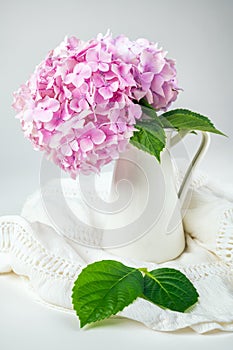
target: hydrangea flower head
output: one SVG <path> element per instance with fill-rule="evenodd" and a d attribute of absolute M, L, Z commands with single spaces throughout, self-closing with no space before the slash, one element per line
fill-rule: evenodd
<path fill-rule="evenodd" d="M 67 38 L 39 64 L 30 78 L 14 95 L 14 101 L 13 106 L 18 113 L 17 116 L 20 120 L 25 136 L 30 139 L 35 149 L 44 151 L 48 157 L 74 178 L 81 172 L 85 174 L 92 172 L 99 172 L 102 166 L 119 156 L 127 147 L 130 138 L 135 130 L 136 120 L 142 116 L 141 106 L 136 102 L 145 97 L 157 110 L 167 108 L 177 95 L 174 62 L 165 58 L 165 53 L 152 44 L 145 40 L 139 40 L 132 42 L 123 35 L 114 39 L 108 33 L 106 36 L 98 35 L 96 39 L 84 42 L 74 37 Z"/>
<path fill-rule="evenodd" d="M 129 64 L 132 64 L 132 69 L 135 80 L 137 84 L 136 87 L 132 87 L 132 96 L 138 101 L 142 98 L 146 98 L 148 103 L 152 105 L 157 110 L 166 110 L 177 97 L 179 89 L 177 85 L 175 62 L 174 60 L 166 58 L 166 52 L 159 48 L 157 44 L 150 42 L 146 39 L 138 39 L 135 41 L 130 41 L 127 37 L 123 35 L 113 38 L 109 35 L 107 35 L 101 39 L 112 46 L 113 54 L 114 58 L 119 57 Z"/>

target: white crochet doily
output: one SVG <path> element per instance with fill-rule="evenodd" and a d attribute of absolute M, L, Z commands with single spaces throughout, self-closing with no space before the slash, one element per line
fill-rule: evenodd
<path fill-rule="evenodd" d="M 0 273 L 13 272 L 19 275 L 28 277 L 30 283 L 40 298 L 46 302 L 72 311 L 71 292 L 75 280 L 83 267 L 92 262 L 104 259 L 116 259 L 130 266 L 145 267 L 153 269 L 159 266 L 169 266 L 181 270 L 193 283 L 197 289 L 200 296 L 199 302 L 190 312 L 180 313 L 162 309 L 142 299 L 137 299 L 134 303 L 123 310 L 119 315 L 142 323 L 152 329 L 160 331 L 172 331 L 188 327 L 200 333 L 204 333 L 215 329 L 233 332 L 233 186 L 221 187 L 208 180 L 206 176 L 200 175 L 192 183 L 192 196 L 189 208 L 184 219 L 187 246 L 183 254 L 175 260 L 160 265 L 118 258 L 100 249 L 88 248 L 58 234 L 55 227 L 45 209 L 42 202 L 40 190 L 27 199 L 20 216 L 8 216 L 0 217 Z M 63 180 L 62 186 L 65 199 L 73 203 L 77 200 L 78 192 L 72 180 Z M 58 191 L 53 184 L 47 188 L 45 193 L 53 205 L 57 206 Z M 82 238 L 86 237 L 87 243 L 94 239 L 92 235 L 87 232 L 82 233 Z M 64 232 L 68 232 L 64 226 Z"/>

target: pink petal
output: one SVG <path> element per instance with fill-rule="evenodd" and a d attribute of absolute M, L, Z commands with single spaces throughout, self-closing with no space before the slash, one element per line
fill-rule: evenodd
<path fill-rule="evenodd" d="M 101 50 L 100 49 L 99 56 L 99 61 L 104 62 L 111 62 L 111 58 L 112 54 L 108 52 Z"/>
<path fill-rule="evenodd" d="M 81 63 L 78 63 L 74 66 L 73 70 L 73 74 L 79 74 L 81 70 L 82 66 L 82 64 Z"/>
<path fill-rule="evenodd" d="M 98 145 L 102 143 L 106 139 L 106 135 L 105 134 L 102 130 L 98 129 L 93 129 L 91 133 L 91 138 L 94 144 Z"/>
<path fill-rule="evenodd" d="M 78 151 L 79 148 L 78 143 L 76 140 L 72 140 L 74 141 L 70 142 L 70 147 L 71 147 L 73 151 Z"/>
<path fill-rule="evenodd" d="M 68 73 L 64 79 L 64 83 L 68 84 L 72 83 L 74 79 L 76 76 L 76 74 L 72 73 L 69 74 Z"/>
<path fill-rule="evenodd" d="M 89 62 L 89 65 L 92 71 L 92 72 L 96 72 L 98 69 L 98 63 L 96 62 Z"/>
<path fill-rule="evenodd" d="M 28 122 L 33 120 L 33 110 L 29 109 L 30 110 L 26 110 L 23 115 L 23 117 L 24 121 Z"/>
<path fill-rule="evenodd" d="M 119 130 L 121 131 L 119 132 L 123 132 L 126 131 L 127 127 L 126 128 L 126 124 L 124 120 L 119 120 L 118 122 L 117 120 L 117 125 Z"/>
<path fill-rule="evenodd" d="M 50 140 L 49 147 L 54 148 L 55 148 L 55 149 L 59 147 L 61 138 L 62 138 L 62 133 L 57 133 L 53 135 L 52 136 Z"/>
<path fill-rule="evenodd" d="M 155 73 L 153 74 L 158 74 L 162 69 L 164 67 L 165 61 L 163 56 L 164 54 L 160 52 L 154 53 L 149 52 L 146 50 L 145 50 L 141 53 L 140 57 L 141 59 L 141 63 L 145 70 L 146 71 L 150 70 L 148 71 Z"/>
<path fill-rule="evenodd" d="M 73 37 L 69 37 L 67 40 L 68 43 L 70 48 L 73 49 L 77 48 L 79 44 L 80 45 L 81 44 L 81 40 L 76 38 L 77 37 L 71 36 Z"/>
<path fill-rule="evenodd" d="M 106 99 L 110 99 L 113 95 L 112 89 L 109 87 L 102 87 L 98 89 L 99 94 L 106 100 Z"/>
<path fill-rule="evenodd" d="M 71 147 L 67 144 L 65 144 L 61 146 L 61 153 L 65 156 L 71 156 L 73 152 L 72 151 Z"/>
<path fill-rule="evenodd" d="M 72 95 L 74 99 L 79 99 L 81 95 L 80 90 L 80 88 L 74 88 L 72 91 Z"/>
<path fill-rule="evenodd" d="M 85 94 L 88 90 L 89 88 L 88 84 L 84 82 L 82 86 L 81 85 L 80 90 L 81 94 Z"/>
<path fill-rule="evenodd" d="M 165 84 L 163 86 L 164 95 L 167 101 L 170 101 L 172 99 L 173 95 L 177 93 L 176 91 L 173 91 L 172 86 L 169 84 L 165 82 Z"/>
<path fill-rule="evenodd" d="M 162 53 L 158 53 L 151 59 L 150 66 L 150 70 L 155 74 L 159 74 L 162 70 L 165 64 L 165 60 Z"/>
<path fill-rule="evenodd" d="M 49 123 L 48 121 L 44 126 L 44 130 L 45 129 L 48 131 L 54 131 L 59 123 L 58 122 L 57 120 L 53 121 L 52 119 Z"/>
<path fill-rule="evenodd" d="M 151 67 L 152 67 L 154 73 L 156 74 L 160 73 L 163 68 L 165 64 L 164 53 L 160 52 L 158 52 L 155 57 L 151 63 Z"/>
<path fill-rule="evenodd" d="M 71 98 L 72 94 L 70 90 L 66 88 L 68 87 L 64 86 L 63 87 L 65 96 L 67 97 L 65 98 L 69 98 L 67 99 Z"/>
<path fill-rule="evenodd" d="M 89 65 L 80 63 L 80 65 L 82 64 L 81 69 L 79 74 L 81 74 L 79 75 L 86 79 L 89 79 L 92 73 L 92 71 L 90 67 L 89 66 Z"/>
<path fill-rule="evenodd" d="M 112 83 L 111 86 L 111 90 L 114 92 L 116 92 L 119 86 L 119 82 L 117 81 L 116 81 Z"/>
<path fill-rule="evenodd" d="M 89 107 L 89 105 L 85 99 L 81 99 L 79 102 L 79 105 L 82 110 L 87 110 Z"/>
<path fill-rule="evenodd" d="M 147 94 L 146 92 L 146 98 L 148 103 L 151 104 L 153 103 L 153 95 L 151 90 L 148 90 Z"/>
<path fill-rule="evenodd" d="M 153 54 L 150 52 L 146 50 L 143 50 L 140 56 L 140 62 L 142 66 L 142 67 L 146 67 L 150 65 L 150 64 L 153 59 Z"/>
<path fill-rule="evenodd" d="M 172 79 L 175 75 L 175 71 L 174 68 L 173 68 L 167 63 L 166 63 L 163 68 L 161 74 L 164 79 L 164 80 L 168 80 Z"/>
<path fill-rule="evenodd" d="M 153 80 L 151 85 L 151 89 L 153 93 L 156 93 L 163 97 L 164 97 L 164 92 L 162 87 L 164 83 L 164 79 L 159 75 L 155 76 Z"/>
<path fill-rule="evenodd" d="M 38 102 L 38 104 L 39 108 L 43 108 L 44 109 L 48 107 L 49 106 L 49 102 L 50 98 L 47 96 L 46 96 Z"/>
<path fill-rule="evenodd" d="M 109 118 L 111 122 L 111 123 L 115 124 L 118 119 L 120 115 L 120 113 L 119 109 L 112 109 L 109 114 Z"/>
<path fill-rule="evenodd" d="M 50 98 L 48 102 L 48 107 L 46 108 L 48 108 L 54 112 L 58 111 L 60 107 L 60 105 L 59 101 L 55 100 L 57 99 L 51 98 Z"/>
<path fill-rule="evenodd" d="M 80 147 L 83 152 L 85 152 L 89 151 L 93 149 L 93 144 L 91 140 L 87 138 L 83 138 L 85 139 L 81 139 L 80 143 Z"/>
<path fill-rule="evenodd" d="M 120 74 L 118 69 L 117 72 L 114 72 L 112 68 L 111 67 L 112 71 L 105 72 L 107 73 L 104 75 L 106 80 L 110 80 L 116 77 L 116 75 L 121 76 L 121 74 Z"/>
<path fill-rule="evenodd" d="M 99 70 L 103 72 L 107 72 L 109 69 L 109 65 L 106 63 L 100 62 L 99 65 Z"/>
<path fill-rule="evenodd" d="M 97 48 L 92 48 L 88 49 L 88 50 L 86 54 L 86 59 L 88 62 L 92 61 L 97 62 L 99 58 L 99 55 L 96 49 Z"/>
<path fill-rule="evenodd" d="M 51 121 L 53 117 L 53 112 L 49 110 L 45 110 L 41 109 L 42 110 L 34 110 L 34 118 L 36 121 L 47 122 Z"/>
<path fill-rule="evenodd" d="M 75 75 L 74 80 L 73 78 L 72 84 L 78 88 L 84 83 L 84 78 L 80 76 L 82 75 Z"/>
<path fill-rule="evenodd" d="M 80 111 L 79 102 L 78 104 L 78 99 L 73 99 L 72 101 L 71 99 L 70 106 L 70 107 L 73 111 L 78 112 Z"/>
<path fill-rule="evenodd" d="M 133 92 L 134 98 L 138 101 L 146 95 L 146 91 L 145 91 L 138 89 L 134 89 Z"/>
<path fill-rule="evenodd" d="M 68 100 L 66 100 L 65 103 L 63 103 L 60 116 L 63 120 L 67 120 L 70 119 L 70 118 L 72 114 L 72 113 L 69 108 L 68 105 Z"/>
<path fill-rule="evenodd" d="M 136 40 L 136 44 L 137 43 L 141 46 L 147 47 L 151 44 L 150 43 L 147 39 L 143 38 L 140 38 Z M 158 45 L 156 44 L 155 44 L 156 46 Z"/>
<path fill-rule="evenodd" d="M 38 132 L 40 140 L 41 141 L 40 144 L 44 143 L 49 144 L 52 134 L 52 133 L 46 130 L 42 130 Z"/>
<path fill-rule="evenodd" d="M 76 121 L 72 126 L 73 129 L 82 129 L 84 125 L 85 121 L 86 120 L 83 119 Z"/>
<path fill-rule="evenodd" d="M 147 83 L 150 83 L 152 80 L 154 76 L 155 75 L 151 72 L 146 72 L 141 74 L 141 79 Z"/>
<path fill-rule="evenodd" d="M 93 81 L 96 87 L 99 88 L 97 87 L 102 87 L 104 84 L 104 80 L 102 76 L 98 73 L 97 73 L 93 75 Z"/>
<path fill-rule="evenodd" d="M 94 95 L 94 102 L 97 104 L 101 104 L 105 103 L 105 101 L 103 97 L 98 91 L 96 88 Z"/>
<path fill-rule="evenodd" d="M 142 114 L 142 110 L 140 105 L 138 104 L 132 104 L 129 109 L 129 110 L 132 114 L 135 119 L 139 119 L 140 118 Z"/>

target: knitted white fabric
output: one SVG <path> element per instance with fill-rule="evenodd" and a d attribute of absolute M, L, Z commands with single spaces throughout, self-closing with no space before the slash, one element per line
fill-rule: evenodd
<path fill-rule="evenodd" d="M 123 310 L 119 315 L 138 321 L 155 330 L 162 331 L 172 331 L 188 327 L 200 333 L 204 333 L 215 329 L 227 331 L 233 331 L 233 193 L 233 186 L 222 187 L 208 180 L 206 176 L 200 175 L 193 182 L 191 187 L 193 192 L 189 208 L 184 219 L 187 246 L 183 254 L 177 259 L 164 264 L 157 264 L 118 258 L 100 249 L 89 248 L 78 244 L 58 234 L 43 206 L 39 190 L 25 202 L 21 216 L 8 216 L 0 217 L 0 274 L 12 271 L 19 275 L 26 276 L 36 292 L 45 302 L 68 309 L 72 310 L 71 293 L 73 283 L 84 266 L 95 261 L 105 259 L 116 259 L 130 266 L 145 267 L 152 269 L 163 266 L 176 268 L 183 272 L 193 283 L 197 289 L 200 296 L 198 304 L 189 312 L 183 314 L 162 309 L 142 299 L 137 299 L 134 303 Z M 62 185 L 65 198 L 71 205 L 78 205 L 78 193 L 72 180 L 64 180 Z M 46 194 L 56 207 L 57 190 L 54 184 L 46 189 Z M 87 241 L 93 240 L 93 236 L 87 234 Z M 63 227 L 65 233 L 67 228 Z"/>

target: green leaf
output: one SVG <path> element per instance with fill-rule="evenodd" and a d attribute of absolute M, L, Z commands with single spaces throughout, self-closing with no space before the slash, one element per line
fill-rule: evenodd
<path fill-rule="evenodd" d="M 159 162 L 160 160 L 160 154 L 164 147 L 165 147 L 166 139 L 165 133 L 162 125 L 158 117 L 151 119 L 143 119 L 137 122 L 135 126 L 139 131 L 135 131 L 133 135 L 130 140 L 130 143 L 142 150 L 156 157 Z"/>
<path fill-rule="evenodd" d="M 139 102 L 139 103 L 141 107 L 141 109 L 143 113 L 143 119 L 145 119 L 145 116 L 148 116 L 153 119 L 157 120 L 158 123 L 160 123 L 160 120 L 158 118 L 157 113 L 153 106 L 150 105 L 147 101 L 148 100 L 142 99 Z M 162 124 L 159 125 L 162 126 Z"/>
<path fill-rule="evenodd" d="M 197 302 L 199 296 L 195 288 L 185 275 L 179 271 L 175 269 L 167 268 L 161 268 L 149 272 L 145 271 L 144 282 L 144 291 L 143 293 L 146 299 L 161 307 L 176 311 L 183 312 L 185 311 Z"/>
<path fill-rule="evenodd" d="M 222 132 L 215 128 L 215 127 L 208 117 L 199 114 L 188 110 L 186 109 L 176 109 L 164 113 L 159 117 L 162 123 L 163 127 L 171 127 L 175 128 L 179 130 L 186 130 L 190 131 L 197 130 L 211 132 L 217 134 L 223 135 L 226 136 Z"/>
<path fill-rule="evenodd" d="M 157 114 L 156 111 L 153 106 L 148 103 L 146 99 L 145 100 L 144 98 L 139 101 L 139 105 L 141 106 L 142 112 L 146 115 L 150 116 L 152 118 L 157 118 Z"/>
<path fill-rule="evenodd" d="M 143 276 L 137 269 L 126 266 L 119 262 L 111 260 L 103 260 L 89 265 L 83 269 L 75 283 L 73 289 L 72 299 L 74 308 L 80 320 L 81 327 L 93 322 L 107 318 L 117 313 L 122 310 L 136 299 L 143 291 Z"/>
<path fill-rule="evenodd" d="M 143 98 L 139 101 L 139 105 L 146 107 L 155 111 L 154 107 L 148 103 L 146 99 L 144 98 Z"/>

